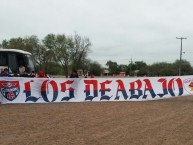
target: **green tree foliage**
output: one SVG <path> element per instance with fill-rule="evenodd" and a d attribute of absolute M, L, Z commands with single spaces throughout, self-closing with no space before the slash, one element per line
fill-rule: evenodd
<path fill-rule="evenodd" d="M 4 48 L 8 48 L 8 43 L 10 43 L 6 40 L 3 40 L 1 45 L 3 49 Z"/>
<path fill-rule="evenodd" d="M 70 37 L 63 35 L 65 34 L 59 35 L 49 34 L 44 38 L 43 42 L 46 48 L 53 53 L 54 57 L 55 60 L 60 63 L 61 67 L 62 66 L 65 73 L 65 76 L 68 77 L 69 73 L 69 67 L 71 60 L 72 49 L 74 46 L 73 39 Z"/>
<path fill-rule="evenodd" d="M 181 75 L 192 75 L 193 73 L 193 69 L 190 63 L 191 62 L 189 62 L 186 60 L 182 60 L 181 63 Z M 176 60 L 173 64 L 173 68 L 178 71 L 176 73 L 178 76 L 179 68 L 179 60 Z"/>
<path fill-rule="evenodd" d="M 25 43 L 23 38 L 19 37 L 17 38 L 12 38 L 9 40 L 7 45 L 6 48 L 17 49 L 25 50 Z"/>
<path fill-rule="evenodd" d="M 54 59 L 62 66 L 66 76 L 67 78 L 69 74 L 70 65 L 71 67 L 71 69 L 75 70 L 83 68 L 83 66 L 85 63 L 87 55 L 90 49 L 91 43 L 89 39 L 89 38 L 84 37 L 84 38 L 77 34 L 76 33 L 74 37 L 63 35 L 65 34 L 59 35 L 49 34 L 44 38 L 43 43 L 46 49 L 53 53 Z"/>
<path fill-rule="evenodd" d="M 46 67 L 49 61 L 52 60 L 49 54 L 46 50 L 45 46 L 41 44 L 40 40 L 36 37 L 38 36 L 29 36 L 31 37 L 27 37 L 24 39 L 25 49 L 25 50 L 31 52 L 34 58 L 34 60 L 36 64 L 38 67 L 38 69 L 46 71 L 47 68 Z"/>
<path fill-rule="evenodd" d="M 172 76 L 176 75 L 176 71 L 174 70 L 172 64 L 170 63 L 162 62 L 160 63 L 155 63 L 149 66 L 149 75 L 152 76 Z"/>
<path fill-rule="evenodd" d="M 118 62 L 114 62 L 110 60 L 108 62 L 107 60 L 106 66 L 108 66 L 109 72 L 112 74 L 119 74 L 120 70 L 119 72 L 119 67 L 117 63 Z"/>
<path fill-rule="evenodd" d="M 130 63 L 127 68 L 126 74 L 129 74 L 131 76 L 143 76 L 148 74 L 147 64 L 145 62 L 141 61 L 135 61 L 134 63 Z"/>
<path fill-rule="evenodd" d="M 82 69 L 83 69 L 84 76 L 89 75 L 91 73 L 93 73 L 94 76 L 100 76 L 102 72 L 102 67 L 98 62 L 90 60 L 91 59 L 86 59 L 84 62 Z"/>
<path fill-rule="evenodd" d="M 177 60 L 173 63 L 169 63 L 165 62 L 155 63 L 151 65 L 147 65 L 145 62 L 141 61 L 137 61 L 133 63 L 131 63 L 127 66 L 123 65 L 118 65 L 116 62 L 108 61 L 106 65 L 110 67 L 108 68 L 111 73 L 114 71 L 118 71 L 115 73 L 119 74 L 121 71 L 125 71 L 127 75 L 128 74 L 130 74 L 132 76 L 169 76 L 176 76 L 178 75 L 179 61 L 180 60 Z M 181 74 L 184 75 L 192 75 L 193 73 L 193 69 L 191 65 L 188 61 L 184 60 L 182 60 L 181 65 Z"/>
<path fill-rule="evenodd" d="M 91 71 L 94 75 L 95 76 L 100 76 L 102 71 L 102 67 L 101 66 L 98 62 L 94 61 L 95 62 L 91 62 L 90 65 L 90 73 Z"/>
<path fill-rule="evenodd" d="M 147 64 L 143 61 L 135 61 L 135 63 L 133 65 L 132 69 L 134 70 L 134 74 L 137 76 L 143 76 L 148 75 L 148 73 Z"/>
<path fill-rule="evenodd" d="M 179 67 L 179 60 L 177 60 L 173 63 L 169 63 L 163 62 L 159 63 L 155 63 L 150 66 L 149 67 L 149 71 L 151 76 L 176 76 L 178 75 Z M 182 60 L 181 63 L 181 75 L 189 75 L 193 74 L 193 69 L 189 62 L 186 60 Z"/>
<path fill-rule="evenodd" d="M 53 75 L 63 75 L 64 73 L 62 68 L 60 64 L 56 62 L 50 62 L 46 65 L 49 66 L 45 68 L 48 69 L 46 71 L 48 74 Z"/>
<path fill-rule="evenodd" d="M 118 70 L 121 72 L 126 72 L 128 70 L 128 66 L 123 64 L 119 65 L 118 66 Z"/>

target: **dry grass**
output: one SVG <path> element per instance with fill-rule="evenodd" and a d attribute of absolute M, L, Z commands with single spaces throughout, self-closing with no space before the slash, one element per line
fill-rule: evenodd
<path fill-rule="evenodd" d="M 63 103 L 41 104 L 26 104 L 4 105 L 0 105 L 0 122 L 1 126 L 0 131 L 0 139 L 1 145 L 81 145 L 127 145 L 125 144 L 134 145 L 193 145 L 193 140 L 192 136 L 193 132 L 193 96 L 188 96 L 186 97 L 174 98 L 165 100 L 141 102 L 96 102 L 74 103 Z"/>

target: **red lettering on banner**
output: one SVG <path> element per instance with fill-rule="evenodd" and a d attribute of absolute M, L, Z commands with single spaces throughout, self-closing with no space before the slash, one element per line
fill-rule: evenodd
<path fill-rule="evenodd" d="M 118 84 L 118 90 L 125 90 L 125 87 L 122 81 L 123 80 L 116 80 L 116 81 Z"/>
<path fill-rule="evenodd" d="M 25 87 L 24 92 L 26 95 L 26 97 L 25 102 L 32 101 L 32 102 L 36 102 L 40 97 L 36 97 L 31 95 L 31 88 L 30 83 L 33 82 L 34 82 L 34 80 L 30 80 L 29 82 L 24 83 L 24 89 Z M 33 90 L 33 89 L 32 88 L 32 90 Z"/>
<path fill-rule="evenodd" d="M 177 83 L 179 88 L 183 88 L 183 84 L 181 79 L 179 78 L 176 79 L 174 78 L 170 80 L 168 84 L 168 89 L 172 89 L 173 87 L 174 81 Z"/>
<path fill-rule="evenodd" d="M 96 97 L 98 97 L 98 81 L 96 80 L 84 80 L 84 82 L 86 85 L 85 86 L 85 90 L 83 91 L 87 94 L 86 95 L 85 101 L 89 101 L 87 100 L 91 101 Z M 91 95 L 91 85 L 93 85 L 93 92 L 92 90 L 93 94 L 94 95 Z"/>
<path fill-rule="evenodd" d="M 47 95 L 47 90 L 49 93 L 48 87 L 47 89 L 48 85 L 47 83 L 48 83 L 52 86 L 53 90 L 53 96 L 51 97 L 53 97 L 51 101 L 52 102 L 53 102 L 57 99 L 58 93 L 58 88 L 57 83 L 53 80 L 52 79 L 49 83 L 48 81 L 50 80 L 46 80 L 42 83 L 41 90 L 41 94 L 44 100 L 44 101 L 49 102 L 50 102 Z"/>
<path fill-rule="evenodd" d="M 164 78 L 162 78 L 157 81 L 162 83 L 162 87 L 163 89 L 167 89 L 167 80 Z"/>
<path fill-rule="evenodd" d="M 119 100 L 120 99 L 119 92 L 121 92 L 125 100 L 129 99 L 128 98 L 127 91 L 126 93 L 125 87 L 122 81 L 123 80 L 116 80 L 116 81 L 118 84 L 117 92 L 116 95 L 115 100 Z"/>
<path fill-rule="evenodd" d="M 70 87 L 71 88 L 67 88 L 67 85 L 72 85 L 74 81 L 75 80 L 69 80 L 60 84 L 61 86 L 61 91 L 63 92 L 67 92 L 65 91 L 69 90 L 69 96 L 65 96 L 60 100 L 63 101 L 68 101 L 73 98 L 75 97 L 74 94 L 74 88 Z"/>
<path fill-rule="evenodd" d="M 106 84 L 110 84 L 112 81 L 107 80 L 104 82 L 100 83 L 101 85 L 101 90 L 100 88 L 101 96 L 100 100 L 111 100 L 109 99 L 113 96 L 108 96 L 108 95 L 104 93 L 109 92 L 112 90 L 110 88 L 106 88 Z"/>
<path fill-rule="evenodd" d="M 170 80 L 168 84 L 168 89 L 172 89 L 173 88 L 174 78 Z"/>
<path fill-rule="evenodd" d="M 179 88 L 183 88 L 183 84 L 181 78 L 177 78 L 176 81 L 178 84 Z"/>
<path fill-rule="evenodd" d="M 130 83 L 130 90 L 140 90 L 142 86 L 142 84 L 141 79 L 140 81 L 139 79 L 135 81 Z M 136 85 L 135 84 L 137 84 L 137 88 Z"/>
<path fill-rule="evenodd" d="M 24 91 L 31 91 L 31 88 L 30 83 L 33 82 L 34 82 L 34 80 L 30 80 L 29 82 L 24 83 L 24 89 L 25 87 Z"/>
<path fill-rule="evenodd" d="M 69 85 L 73 84 L 74 81 L 73 80 L 69 80 L 60 84 L 61 86 L 61 91 L 64 92 L 67 90 L 72 91 L 75 89 L 71 87 L 69 88 L 67 88 L 67 85 Z"/>
<path fill-rule="evenodd" d="M 41 86 L 41 92 L 46 92 L 47 88 L 47 84 L 48 80 L 47 80 L 43 82 Z"/>
<path fill-rule="evenodd" d="M 181 79 L 179 78 L 176 79 L 174 78 L 170 80 L 168 84 L 168 90 L 171 95 L 172 96 L 176 96 L 174 92 L 175 88 L 174 87 L 174 82 L 176 82 L 178 86 L 179 92 L 178 96 L 182 95 L 183 93 L 183 84 Z"/>
<path fill-rule="evenodd" d="M 47 80 L 43 82 L 41 87 L 41 91 L 44 92 L 46 92 L 47 88 L 47 81 L 50 85 L 51 83 L 51 85 L 53 89 L 53 91 L 58 91 L 58 87 L 56 82 L 53 80 L 52 79 L 49 83 L 48 81 L 50 80 Z"/>
<path fill-rule="evenodd" d="M 95 91 L 99 90 L 98 89 L 98 84 L 97 86 L 98 82 L 97 80 L 84 80 L 85 85 L 86 83 L 85 87 L 85 91 L 89 91 L 90 89 L 90 85 L 93 85 L 94 92 Z"/>
<path fill-rule="evenodd" d="M 148 91 L 151 95 L 153 99 L 156 95 L 152 87 L 151 83 L 149 79 L 145 79 L 143 80 L 145 83 L 145 88 L 143 98 L 144 99 L 148 98 L 147 97 L 146 92 Z"/>
<path fill-rule="evenodd" d="M 112 90 L 110 88 L 106 88 L 106 84 L 110 84 L 112 81 L 107 80 L 104 82 L 100 83 L 101 85 L 101 89 L 99 90 L 104 90 L 108 91 Z"/>
<path fill-rule="evenodd" d="M 75 79 L 35 79 L 29 78 L 23 79 L 19 79 L 16 81 L 7 81 L 1 80 L 1 84 L 0 88 L 3 87 L 5 88 L 0 91 L 4 91 L 2 95 L 7 96 L 7 93 L 12 93 L 12 92 L 16 90 L 18 94 L 19 94 L 17 98 L 16 102 L 23 101 L 25 97 L 25 102 L 50 102 L 69 101 L 73 102 L 73 101 L 77 102 L 82 101 L 99 101 L 106 100 L 110 101 L 117 100 L 127 100 L 134 99 L 131 101 L 140 100 L 153 100 L 153 98 L 158 99 L 162 97 L 168 98 L 172 96 L 179 96 L 186 95 L 190 89 L 189 86 L 192 81 L 192 76 L 184 76 L 182 77 L 166 77 L 144 78 L 131 78 L 127 79 L 123 78 L 111 79 L 106 78 L 100 79 L 93 78 L 91 79 L 78 79 L 78 81 Z M 18 82 L 18 86 L 18 90 L 10 88 L 13 86 L 16 87 L 17 85 L 15 82 Z"/>
<path fill-rule="evenodd" d="M 157 81 L 161 83 L 162 83 L 162 87 L 163 93 L 161 93 L 161 92 L 157 94 L 158 96 L 162 97 L 167 94 L 168 94 L 167 83 L 167 82 L 166 78 L 162 78 Z"/>
<path fill-rule="evenodd" d="M 130 83 L 130 90 L 129 90 L 131 94 L 131 95 L 130 99 L 134 99 L 132 98 L 138 99 L 142 94 L 142 89 L 141 91 L 142 84 L 141 79 L 140 81 L 139 79 L 135 81 Z"/>
<path fill-rule="evenodd" d="M 149 79 L 145 79 L 143 80 L 145 83 L 145 90 L 153 90 L 151 83 Z"/>

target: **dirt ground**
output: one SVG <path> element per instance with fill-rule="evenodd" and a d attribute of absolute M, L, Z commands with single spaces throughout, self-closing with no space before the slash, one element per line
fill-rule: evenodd
<path fill-rule="evenodd" d="M 193 145 L 193 96 L 185 96 L 187 97 L 171 98 L 173 99 L 142 102 L 96 102 L 74 103 L 62 103 L 40 104 L 24 104 L 4 105 L 0 105 L 0 144 L 3 145 L 94 145 L 170 145 Z"/>

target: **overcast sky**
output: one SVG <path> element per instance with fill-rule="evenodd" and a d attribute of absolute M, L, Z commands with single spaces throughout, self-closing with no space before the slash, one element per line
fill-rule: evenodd
<path fill-rule="evenodd" d="M 82 36 L 89 37 L 92 43 L 91 52 L 88 57 L 97 61 L 104 66 L 107 61 L 110 60 L 118 62 L 118 64 L 128 64 L 131 59 L 134 61 L 145 61 L 148 65 L 157 62 L 174 62 L 175 60 L 180 58 L 180 40 L 175 37 L 186 37 L 187 39 L 183 41 L 183 52 L 185 52 L 182 57 L 187 60 L 193 65 L 193 0 L 0 0 L 0 43 L 5 39 L 9 39 L 15 37 L 22 37 L 35 35 L 42 40 L 48 33 L 72 35 L 75 31 Z"/>

